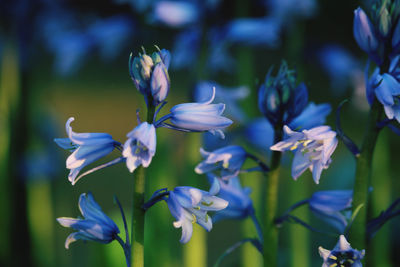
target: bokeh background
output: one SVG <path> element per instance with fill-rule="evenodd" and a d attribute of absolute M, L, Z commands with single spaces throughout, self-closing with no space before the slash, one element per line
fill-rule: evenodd
<path fill-rule="evenodd" d="M 336 107 L 344 99 L 351 99 L 342 110 L 342 127 L 358 144 L 362 135 L 368 105 L 365 98 L 363 70 L 367 57 L 357 46 L 352 35 L 353 10 L 360 5 L 369 6 L 369 2 L 351 1 L 281 0 L 192 0 L 184 1 L 130 0 L 100 1 L 0 0 L 0 266 L 125 266 L 123 252 L 116 241 L 107 245 L 78 241 L 66 250 L 63 242 L 72 229 L 62 228 L 55 219 L 62 216 L 77 217 L 79 213 L 77 203 L 80 193 L 91 191 L 105 212 L 116 221 L 123 233 L 123 226 L 118 208 L 113 202 L 113 195 L 118 196 L 130 221 L 133 178 L 123 163 L 86 176 L 73 187 L 68 180 L 64 162 L 69 153 L 57 147 L 52 139 L 66 136 L 64 125 L 69 116 L 76 117 L 72 127 L 78 132 L 108 132 L 119 142 L 125 142 L 126 134 L 136 126 L 136 109 L 144 116 L 145 108 L 143 99 L 134 86 L 128 73 L 128 56 L 142 51 L 142 46 L 150 53 L 155 51 L 154 45 L 171 50 L 172 65 L 169 71 L 171 87 L 164 113 L 175 104 L 192 101 L 197 83 L 204 81 L 215 81 L 230 94 L 229 88 L 247 86 L 248 95 L 236 103 L 236 109 L 226 114 L 235 121 L 226 134 L 228 140 L 204 145 L 204 135 L 179 133 L 164 129 L 157 130 L 157 152 L 148 171 L 146 192 L 148 197 L 159 188 L 187 185 L 207 190 L 209 186 L 205 177 L 195 174 L 194 167 L 201 159 L 199 151 L 200 146 L 219 147 L 229 142 L 242 145 L 268 162 L 269 158 L 262 132 L 258 134 L 260 140 L 246 138 L 246 127 L 262 114 L 257 109 L 257 90 L 271 66 L 277 69 L 283 59 L 298 72 L 298 80 L 307 83 L 311 102 L 332 104 L 332 112 L 326 123 L 334 127 Z M 254 237 L 256 233 L 250 219 L 239 221 L 220 221 L 209 234 L 197 224 L 191 241 L 186 246 L 179 243 L 180 231 L 172 226 L 173 219 L 165 203 L 157 203 L 146 215 L 145 266 L 211 266 L 229 246 L 245 237 Z M 315 190 L 352 189 L 355 163 L 352 154 L 340 143 L 330 168 L 322 173 L 320 185 L 315 185 L 308 171 L 296 182 L 290 176 L 290 156 L 284 158 L 284 171 L 281 176 L 279 209 L 281 213 L 295 202 L 310 197 Z M 399 137 L 385 129 L 380 137 L 374 161 L 372 214 L 377 215 L 398 197 L 400 191 L 398 155 Z M 318 247 L 333 248 L 337 238 L 309 232 L 299 225 L 283 224 L 281 229 L 279 262 L 281 266 L 319 266 L 323 263 L 318 254 Z M 375 237 L 367 252 L 373 258 L 374 266 L 399 266 L 400 231 L 398 218 L 385 225 Z M 261 256 L 253 246 L 246 244 L 224 260 L 221 266 L 262 266 Z M 242 184 L 252 187 L 252 197 L 258 218 L 260 214 L 262 174 L 250 173 L 241 176 Z M 328 227 L 303 207 L 294 214 L 317 227 Z M 101 162 L 115 158 L 115 152 Z"/>

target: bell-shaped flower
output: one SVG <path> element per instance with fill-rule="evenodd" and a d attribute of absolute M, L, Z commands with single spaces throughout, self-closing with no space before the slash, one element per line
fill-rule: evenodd
<path fill-rule="evenodd" d="M 68 178 L 73 186 L 79 179 L 78 174 L 84 167 L 111 153 L 113 150 L 119 143 L 113 140 L 111 135 L 104 133 L 75 133 L 70 125 L 74 118 L 72 117 L 68 119 L 66 126 L 66 131 L 69 138 L 56 138 L 54 140 L 59 146 L 72 152 L 73 152 L 67 159 L 66 166 L 70 171 Z"/>
<path fill-rule="evenodd" d="M 194 222 L 198 224 L 208 231 L 212 230 L 212 221 L 210 217 L 207 213 L 209 211 L 218 211 L 228 207 L 228 202 L 221 198 L 215 196 L 219 190 L 219 183 L 215 180 L 209 192 L 204 191 L 188 186 L 177 187 L 172 191 L 169 192 L 169 196 L 166 200 L 171 213 L 176 220 L 173 224 L 175 228 L 182 228 L 182 235 L 180 241 L 182 243 L 187 243 L 190 239 L 192 235 Z"/>
<path fill-rule="evenodd" d="M 80 211 L 84 218 L 85 219 L 79 219 L 63 217 L 57 218 L 57 221 L 63 226 L 72 228 L 78 231 L 73 233 L 68 236 L 65 242 L 65 246 L 68 250 L 70 244 L 78 240 L 78 239 L 96 241 L 104 244 L 109 243 L 114 240 L 119 233 L 120 232 L 116 224 L 105 214 L 103 212 L 101 208 L 95 201 L 91 193 L 90 192 L 86 194 L 82 193 L 79 199 L 79 207 Z"/>
<path fill-rule="evenodd" d="M 213 217 L 213 222 L 215 222 L 226 219 L 243 219 L 254 213 L 253 203 L 250 197 L 251 189 L 248 187 L 243 188 L 240 183 L 238 176 L 232 178 L 227 181 L 220 179 L 216 178 L 213 176 L 208 176 L 212 179 L 218 179 L 220 186 L 220 190 L 218 196 L 219 197 L 229 202 L 228 207 L 222 210 L 217 212 Z"/>
<path fill-rule="evenodd" d="M 213 93 L 213 87 L 217 88 L 216 89 L 216 101 L 223 101 L 226 105 L 226 113 L 230 116 L 236 120 L 240 121 L 244 121 L 246 119 L 246 115 L 239 106 L 238 103 L 239 101 L 244 99 L 248 96 L 250 92 L 248 87 L 244 86 L 233 88 L 228 88 L 220 85 L 213 81 L 201 81 L 196 85 L 194 93 L 194 98 L 196 102 L 207 101 Z"/>
<path fill-rule="evenodd" d="M 144 167 L 148 167 L 150 165 L 152 158 L 155 154 L 156 150 L 156 131 L 154 125 L 146 122 L 143 122 L 127 134 L 128 140 L 125 142 L 123 152 L 123 157 L 125 157 L 127 166 L 130 172 L 133 172 L 140 164 Z"/>
<path fill-rule="evenodd" d="M 322 257 L 324 261 L 322 267 L 343 266 L 362 267 L 361 261 L 365 255 L 365 250 L 359 251 L 351 247 L 350 244 L 343 235 L 340 235 L 339 240 L 333 250 L 329 250 L 319 247 L 319 253 L 321 257 Z"/>
<path fill-rule="evenodd" d="M 391 119 L 395 118 L 400 123 L 400 82 L 397 80 L 390 74 L 384 73 L 386 74 L 380 75 L 378 74 L 373 77 L 375 80 L 373 85 L 375 94 L 380 103 L 384 104 L 384 108 L 387 118 Z"/>
<path fill-rule="evenodd" d="M 150 21 L 166 25 L 167 26 L 177 28 L 181 27 L 185 27 L 196 22 L 201 16 L 200 12 L 201 8 L 197 6 L 194 2 L 188 1 L 156 1 L 154 4 L 154 8 L 153 13 L 150 18 Z"/>
<path fill-rule="evenodd" d="M 309 130 L 304 130 L 300 132 L 292 131 L 288 126 L 284 126 L 284 130 L 286 138 L 282 141 L 270 147 L 270 149 L 276 151 L 285 151 L 290 150 L 295 152 L 295 154 L 292 165 L 292 177 L 296 180 L 308 167 L 312 172 L 313 178 L 316 184 L 318 184 L 322 170 L 328 168 L 331 161 L 331 156 L 337 145 L 338 141 L 336 137 L 336 132 L 332 131 L 329 126 L 321 126 L 313 128 Z"/>
<path fill-rule="evenodd" d="M 351 213 L 352 196 L 353 194 L 352 190 L 332 190 L 328 191 L 321 191 L 315 192 L 309 200 L 308 204 L 311 211 L 318 217 L 337 229 L 341 233 L 343 233 L 348 224 L 348 220 Z"/>
<path fill-rule="evenodd" d="M 129 69 L 131 77 L 136 87 L 142 95 L 144 95 L 146 101 L 152 101 L 155 106 L 164 101 L 169 92 L 170 82 L 168 73 L 168 69 L 170 62 L 170 55 L 169 51 L 163 49 L 153 53 L 151 56 L 144 53 L 136 57 L 130 56 L 129 63 Z"/>
<path fill-rule="evenodd" d="M 173 125 L 173 127 L 179 130 L 199 132 L 208 131 L 212 133 L 218 133 L 223 137 L 224 135 L 221 129 L 225 128 L 232 124 L 231 120 L 225 117 L 221 116 L 225 108 L 225 104 L 220 103 L 218 104 L 211 104 L 215 97 L 215 87 L 210 99 L 204 102 L 196 103 L 187 103 L 179 104 L 171 108 L 170 113 L 168 117 Z"/>
<path fill-rule="evenodd" d="M 375 54 L 378 48 L 379 44 L 374 27 L 368 17 L 366 13 L 359 7 L 354 11 L 353 32 L 356 41 L 360 48 L 370 55 Z"/>
<path fill-rule="evenodd" d="M 210 173 L 210 172 L 219 171 L 217 176 L 223 179 L 227 179 L 232 178 L 238 175 L 243 164 L 246 159 L 247 155 L 246 151 L 240 146 L 233 145 L 229 146 L 223 147 L 211 152 L 208 152 L 201 148 L 200 151 L 204 159 L 204 160 L 195 167 L 195 172 L 199 174 Z"/>

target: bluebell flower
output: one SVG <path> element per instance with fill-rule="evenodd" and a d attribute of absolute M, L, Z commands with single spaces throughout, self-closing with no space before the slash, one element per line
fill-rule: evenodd
<path fill-rule="evenodd" d="M 295 18 L 309 18 L 315 15 L 318 8 L 317 1 L 313 0 L 265 0 L 266 4 L 271 15 L 275 19 L 285 26 L 293 22 Z"/>
<path fill-rule="evenodd" d="M 216 212 L 213 218 L 213 222 L 215 222 L 226 219 L 243 219 L 254 213 L 253 203 L 250 197 L 251 189 L 248 187 L 243 188 L 240 183 L 238 176 L 232 178 L 227 181 L 220 179 L 211 175 L 209 176 L 214 182 L 214 179 L 217 179 L 220 185 L 220 190 L 217 196 L 229 202 L 228 207 L 220 211 Z"/>
<path fill-rule="evenodd" d="M 198 51 L 200 47 L 201 37 L 201 30 L 197 27 L 192 27 L 178 34 L 175 39 L 172 53 L 174 56 L 171 63 L 173 68 L 177 69 L 181 69 L 190 67 L 197 59 Z"/>
<path fill-rule="evenodd" d="M 311 211 L 318 217 L 337 229 L 341 233 L 343 233 L 348 224 L 348 220 L 351 214 L 351 208 L 353 192 L 352 190 L 332 190 L 328 191 L 321 191 L 315 192 L 309 200 L 308 204 Z"/>
<path fill-rule="evenodd" d="M 386 115 L 389 119 L 395 118 L 400 123 L 400 82 L 394 77 L 391 74 L 385 73 L 381 75 L 377 73 L 374 73 L 371 79 L 372 84 L 368 85 L 367 88 L 371 88 L 368 90 L 373 90 L 379 102 L 383 104 Z"/>
<path fill-rule="evenodd" d="M 125 142 L 123 152 L 123 157 L 125 157 L 127 166 L 130 172 L 132 172 L 139 166 L 147 167 L 150 165 L 152 158 L 155 154 L 156 148 L 156 133 L 154 125 L 146 122 L 143 122 L 127 134 L 128 140 Z"/>
<path fill-rule="evenodd" d="M 145 53 L 141 54 L 137 57 L 130 56 L 129 67 L 131 77 L 136 87 L 142 95 L 144 95 L 146 102 L 151 101 L 156 106 L 165 100 L 168 94 L 170 86 L 170 82 L 168 72 L 170 61 L 170 54 L 167 50 L 163 49 L 154 53 L 150 56 Z"/>
<path fill-rule="evenodd" d="M 70 125 L 74 118 L 72 117 L 68 119 L 66 126 L 66 131 L 69 138 L 56 138 L 54 140 L 60 147 L 71 151 L 72 153 L 67 159 L 66 166 L 70 171 L 68 178 L 73 186 L 79 179 L 78 174 L 84 167 L 111 153 L 115 147 L 119 145 L 119 143 L 113 140 L 111 135 L 104 133 L 75 133 Z"/>
<path fill-rule="evenodd" d="M 317 105 L 312 102 L 310 102 L 300 115 L 294 118 L 289 124 L 289 128 L 299 130 L 310 129 L 324 124 L 326 120 L 326 116 L 331 112 L 331 106 L 328 104 L 319 104 Z M 263 118 L 257 118 L 247 125 L 245 132 L 246 138 L 247 140 L 257 147 L 263 149 L 267 149 L 273 145 L 274 135 L 274 130 L 272 126 L 267 119 Z"/>
<path fill-rule="evenodd" d="M 227 179 L 232 178 L 238 175 L 242 166 L 246 159 L 247 155 L 246 151 L 240 146 L 232 145 L 230 146 L 226 146 L 211 152 L 208 152 L 201 148 L 200 151 L 204 159 L 204 160 L 195 167 L 195 172 L 199 174 L 209 173 L 210 172 L 219 171 L 219 174 L 217 176 L 223 179 Z"/>
<path fill-rule="evenodd" d="M 365 250 L 359 251 L 351 247 L 350 244 L 343 235 L 340 235 L 339 240 L 333 250 L 329 250 L 319 247 L 319 253 L 321 257 L 322 257 L 324 261 L 322 267 L 342 266 L 357 267 L 362 267 L 361 261 L 365 255 Z"/>
<path fill-rule="evenodd" d="M 177 187 L 172 191 L 169 192 L 169 196 L 166 200 L 171 213 L 176 220 L 173 224 L 175 228 L 182 228 L 182 235 L 180 241 L 182 243 L 187 243 L 190 239 L 192 235 L 194 222 L 198 224 L 208 231 L 212 230 L 212 221 L 210 217 L 207 213 L 209 211 L 218 211 L 227 207 L 228 203 L 227 201 L 215 196 L 219 190 L 219 185 L 218 181 L 215 181 L 212 186 L 209 192 L 204 191 L 188 186 Z"/>
<path fill-rule="evenodd" d="M 200 9 L 194 2 L 184 1 L 157 1 L 153 7 L 153 12 L 149 21 L 164 24 L 170 27 L 185 27 L 189 25 L 193 24 L 199 20 L 200 16 Z"/>
<path fill-rule="evenodd" d="M 105 214 L 103 212 L 101 208 L 95 201 L 91 193 L 90 192 L 86 194 L 85 193 L 81 194 L 79 200 L 79 208 L 84 219 L 79 219 L 63 217 L 57 218 L 57 221 L 63 226 L 72 228 L 78 231 L 73 233 L 68 236 L 65 242 L 65 246 L 68 250 L 70 244 L 80 239 L 84 240 L 88 240 L 95 241 L 101 243 L 107 244 L 114 240 L 119 233 L 120 232 L 116 224 Z"/>
<path fill-rule="evenodd" d="M 279 43 L 279 37 L 280 25 L 274 19 L 266 17 L 267 18 L 244 18 L 236 19 L 232 21 L 227 25 L 226 30 L 226 40 L 233 43 L 239 43 L 249 45 L 260 45 L 272 47 L 276 47 Z"/>
<path fill-rule="evenodd" d="M 374 56 L 377 52 L 379 45 L 375 29 L 368 17 L 366 13 L 359 7 L 354 12 L 353 33 L 356 41 L 360 48 L 374 58 Z"/>
<path fill-rule="evenodd" d="M 236 62 L 234 58 L 231 54 L 229 50 L 231 43 L 225 38 L 225 34 L 220 32 L 223 31 L 219 26 L 215 28 L 211 28 L 208 33 L 209 45 L 209 53 L 207 63 L 207 67 L 211 73 L 216 73 L 219 71 L 221 71 L 229 73 L 233 73 L 236 68 Z"/>
<path fill-rule="evenodd" d="M 232 124 L 231 120 L 225 117 L 221 116 L 225 108 L 225 104 L 220 103 L 218 104 L 211 104 L 215 97 L 215 87 L 210 99 L 204 102 L 194 103 L 187 103 L 179 104 L 171 108 L 168 118 L 175 128 L 190 131 L 198 131 L 196 132 L 208 131 L 214 134 L 218 134 L 223 137 L 225 137 L 221 129 L 225 128 Z"/>
<path fill-rule="evenodd" d="M 294 151 L 295 154 L 292 165 L 292 177 L 296 180 L 308 167 L 312 172 L 313 178 L 316 184 L 318 184 L 323 169 L 325 169 L 329 167 L 331 160 L 331 156 L 335 149 L 338 143 L 336 136 L 336 132 L 332 131 L 329 126 L 319 126 L 308 130 L 304 130 L 300 132 L 292 131 L 288 126 L 284 126 L 285 139 L 269 148 L 276 151 L 285 151 L 289 150 Z"/>
<path fill-rule="evenodd" d="M 258 105 L 260 110 L 272 125 L 283 124 L 288 124 L 291 120 L 299 115 L 305 108 L 308 102 L 308 92 L 306 86 L 302 83 L 296 86 L 296 72 L 293 70 L 289 70 L 286 62 L 282 62 L 281 66 L 276 77 L 271 77 L 271 68 L 266 76 L 264 84 L 260 85 L 258 96 Z"/>
<path fill-rule="evenodd" d="M 198 83 L 197 82 L 194 93 L 194 98 L 196 102 L 200 102 L 207 101 L 212 95 L 214 86 L 216 90 L 215 93 L 215 99 L 218 101 L 223 101 L 226 105 L 226 113 L 234 118 L 239 121 L 244 121 L 246 118 L 246 114 L 242 111 L 237 102 L 246 98 L 250 94 L 249 88 L 245 86 L 241 86 L 233 88 L 228 88 L 220 85 L 213 81 L 202 81 Z"/>

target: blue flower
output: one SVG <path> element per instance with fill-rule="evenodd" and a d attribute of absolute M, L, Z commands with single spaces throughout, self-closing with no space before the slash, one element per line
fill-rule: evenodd
<path fill-rule="evenodd" d="M 220 85 L 213 81 L 202 81 L 195 85 L 194 98 L 196 102 L 201 102 L 206 101 L 212 96 L 214 87 L 216 88 L 215 95 L 216 101 L 223 101 L 226 105 L 226 113 L 230 115 L 234 118 L 239 121 L 244 121 L 246 118 L 246 114 L 242 111 L 237 102 L 247 97 L 250 92 L 248 87 L 244 86 L 237 87 L 231 88 L 224 87 Z"/>
<path fill-rule="evenodd" d="M 164 101 L 169 92 L 170 82 L 168 72 L 170 61 L 170 54 L 167 50 L 163 49 L 153 53 L 150 57 L 145 52 L 137 57 L 130 56 L 129 63 L 129 69 L 131 77 L 136 87 L 139 91 L 145 97 L 146 103 L 150 100 L 156 106 Z"/>
<path fill-rule="evenodd" d="M 195 172 L 199 174 L 207 173 L 219 170 L 220 174 L 216 176 L 226 179 L 232 178 L 238 175 L 243 164 L 246 159 L 247 154 L 245 150 L 241 146 L 237 146 L 231 145 L 216 150 L 211 152 L 208 152 L 201 148 L 200 152 L 205 159 L 195 167 Z"/>
<path fill-rule="evenodd" d="M 351 213 L 352 196 L 353 194 L 352 190 L 332 190 L 330 191 L 321 191 L 315 192 L 309 200 L 309 208 L 314 214 L 334 227 L 341 233 L 343 233 L 348 223 L 348 218 Z M 349 214 L 345 214 L 347 210 Z"/>
<path fill-rule="evenodd" d="M 197 60 L 197 56 L 200 45 L 201 39 L 201 30 L 196 27 L 192 27 L 178 34 L 175 39 L 172 53 L 174 56 L 171 63 L 173 68 L 177 69 L 181 69 L 189 67 Z"/>
<path fill-rule="evenodd" d="M 331 161 L 331 156 L 337 145 L 338 141 L 336 137 L 336 132 L 332 131 L 329 126 L 321 126 L 313 128 L 309 130 L 304 130 L 301 132 L 292 131 L 288 126 L 284 126 L 285 138 L 284 140 L 272 146 L 270 149 L 277 151 L 285 151 L 290 150 L 295 152 L 295 154 L 292 165 L 292 177 L 296 180 L 308 167 L 312 172 L 314 181 L 318 185 L 322 170 L 328 168 Z"/>
<path fill-rule="evenodd" d="M 218 179 L 220 186 L 220 190 L 217 196 L 229 202 L 228 207 L 222 210 L 217 212 L 213 217 L 213 222 L 215 222 L 226 219 L 243 219 L 254 213 L 253 203 L 250 197 L 251 189 L 248 187 L 242 189 L 239 178 L 237 176 L 232 178 L 227 181 L 213 177 L 212 175 L 208 176 L 214 181 L 214 179 Z"/>
<path fill-rule="evenodd" d="M 398 20 L 397 24 L 394 30 L 392 40 L 392 47 L 395 53 L 398 53 L 400 49 L 400 20 Z"/>
<path fill-rule="evenodd" d="M 207 212 L 210 211 L 218 211 L 227 207 L 228 203 L 227 201 L 215 196 L 219 190 L 219 185 L 218 181 L 215 181 L 212 186 L 209 192 L 204 191 L 188 186 L 177 187 L 172 191 L 169 192 L 169 196 L 166 200 L 171 213 L 176 220 L 173 224 L 175 228 L 182 228 L 182 235 L 180 241 L 182 243 L 187 243 L 191 238 L 193 230 L 193 223 L 197 223 L 209 232 L 212 228 L 212 221 Z"/>
<path fill-rule="evenodd" d="M 340 235 L 338 242 L 332 251 L 319 247 L 319 255 L 323 258 L 324 262 L 322 266 L 323 267 L 341 266 L 362 267 L 361 261 L 365 255 L 365 250 L 359 251 L 352 248 L 344 236 L 345 235 Z"/>
<path fill-rule="evenodd" d="M 374 27 L 365 12 L 359 7 L 354 12 L 353 33 L 356 41 L 360 48 L 370 55 L 376 54 L 379 44 Z"/>
<path fill-rule="evenodd" d="M 68 178 L 73 186 L 81 177 L 77 177 L 80 171 L 86 166 L 111 153 L 115 147 L 119 145 L 119 143 L 113 140 L 111 135 L 104 133 L 76 133 L 72 131 L 72 127 L 70 125 L 74 118 L 72 117 L 68 119 L 66 126 L 66 131 L 69 138 L 56 138 L 54 140 L 59 146 L 72 152 L 73 152 L 67 159 L 66 166 L 70 171 Z"/>
<path fill-rule="evenodd" d="M 367 88 L 370 92 L 372 90 L 375 94 L 380 103 L 384 104 L 384 109 L 387 117 L 391 119 L 395 118 L 400 123 L 400 98 L 399 100 L 400 92 L 400 82 L 394 77 L 391 74 L 385 73 L 382 75 L 378 74 L 378 72 L 374 72 Z"/>
<path fill-rule="evenodd" d="M 225 128 L 232 124 L 231 120 L 225 117 L 221 116 L 225 108 L 225 104 L 220 103 L 218 104 L 211 104 L 215 97 L 215 87 L 213 93 L 209 100 L 204 102 L 198 103 L 189 103 L 179 104 L 170 109 L 170 113 L 168 117 L 170 121 L 177 129 L 181 129 L 189 131 L 193 131 L 197 132 L 208 131 L 214 134 L 216 133 L 223 137 L 225 137 L 221 129 Z"/>
<path fill-rule="evenodd" d="M 96 241 L 104 244 L 109 243 L 114 240 L 119 233 L 120 232 L 117 226 L 107 215 L 103 213 L 100 206 L 96 203 L 90 191 L 88 194 L 82 193 L 79 199 L 79 208 L 84 219 L 79 219 L 63 217 L 57 218 L 57 221 L 63 226 L 72 228 L 78 231 L 73 233 L 68 236 L 65 243 L 65 247 L 68 249 L 70 244 L 78 240 L 78 239 Z"/>
<path fill-rule="evenodd" d="M 159 1 L 155 3 L 153 13 L 150 19 L 153 22 L 157 22 L 166 25 L 170 27 L 174 27 L 178 28 L 187 26 L 196 22 L 200 17 L 199 11 L 200 11 L 199 7 L 194 3 L 190 2 L 178 1 Z"/>
<path fill-rule="evenodd" d="M 156 133 L 154 125 L 146 122 L 143 122 L 127 134 L 128 140 L 124 143 L 123 156 L 127 159 L 126 162 L 127 166 L 130 172 L 133 172 L 140 164 L 144 167 L 148 167 L 150 165 L 152 158 L 155 154 L 156 148 Z"/>

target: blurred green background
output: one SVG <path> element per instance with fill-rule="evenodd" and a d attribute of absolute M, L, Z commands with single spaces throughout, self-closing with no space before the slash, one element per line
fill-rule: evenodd
<path fill-rule="evenodd" d="M 63 243 L 72 230 L 60 226 L 55 219 L 62 216 L 75 217 L 80 216 L 77 204 L 80 193 L 91 191 L 105 213 L 115 220 L 123 234 L 123 227 L 118 207 L 113 204 L 113 196 L 117 195 L 130 221 L 133 178 L 123 163 L 89 175 L 72 187 L 68 180 L 64 162 L 69 153 L 57 148 L 53 138 L 66 136 L 64 126 L 70 116 L 76 117 L 72 126 L 75 132 L 108 132 L 117 140 L 124 143 L 126 134 L 136 126 L 136 110 L 140 109 L 141 117 L 145 112 L 144 100 L 133 85 L 128 72 L 128 59 L 130 52 L 137 54 L 142 46 L 153 52 L 153 45 L 172 50 L 174 38 L 181 30 L 147 23 L 146 14 L 133 9 L 128 3 L 118 4 L 107 1 L 60 1 L 72 12 L 76 12 L 80 25 L 85 29 L 88 17 L 104 18 L 117 14 L 123 14 L 135 21 L 135 30 L 117 52 L 114 58 L 106 62 L 95 51 L 82 55 L 82 63 L 69 75 L 61 75 L 54 70 L 55 57 L 36 36 L 38 27 L 36 20 L 45 4 L 35 5 L 37 1 L 6 1 L 2 4 L 0 60 L 0 266 L 125 266 L 123 252 L 116 241 L 107 245 L 78 241 L 66 250 Z M 362 69 L 367 57 L 359 50 L 352 36 L 353 11 L 361 2 L 344 1 L 316 1 L 317 11 L 309 18 L 286 18 L 294 21 L 279 33 L 280 44 L 274 48 L 234 44 L 228 48 L 237 65 L 237 69 L 231 73 L 218 72 L 207 68 L 204 62 L 211 45 L 203 41 L 197 59 L 184 69 L 170 69 L 171 89 L 164 113 L 175 104 L 191 101 L 194 85 L 201 79 L 212 79 L 224 86 L 248 85 L 251 95 L 239 104 L 250 118 L 261 117 L 257 107 L 257 88 L 271 66 L 278 66 L 284 58 L 291 68 L 297 68 L 299 80 L 307 84 L 311 101 L 318 103 L 330 102 L 333 110 L 326 123 L 334 127 L 334 110 L 345 97 L 351 100 L 342 110 L 342 126 L 346 133 L 359 143 L 363 130 L 367 106 L 364 91 Z M 192 240 L 186 245 L 179 244 L 180 230 L 172 226 L 173 218 L 163 201 L 150 209 L 146 214 L 145 266 L 211 266 L 227 247 L 245 237 L 254 237 L 256 233 L 249 218 L 243 221 L 223 221 L 215 224 L 210 234 L 196 224 Z M 147 199 L 157 189 L 182 185 L 195 186 L 207 191 L 209 185 L 205 177 L 195 174 L 194 167 L 200 160 L 201 134 L 187 134 L 160 128 L 157 132 L 157 151 L 146 177 L 146 191 Z M 329 169 L 324 171 L 319 185 L 315 185 L 308 171 L 296 182 L 290 176 L 290 158 L 284 162 L 285 166 L 281 176 L 279 209 L 281 213 L 295 202 L 309 197 L 315 190 L 352 189 L 355 164 L 351 154 L 341 143 Z M 399 196 L 400 189 L 398 156 L 399 138 L 385 129 L 379 139 L 374 160 L 372 214 L 376 216 Z M 281 266 L 319 266 L 323 263 L 318 254 L 318 246 L 330 249 L 337 243 L 335 238 L 312 233 L 297 225 L 284 224 L 281 229 L 279 262 Z M 320 65 L 317 50 L 327 44 L 341 44 L 361 63 L 356 71 L 340 89 L 333 88 L 330 78 Z M 375 237 L 368 253 L 374 257 L 374 266 L 400 266 L 400 261 L 396 254 L 400 250 L 399 220 L 395 219 L 385 225 Z M 267 11 L 261 9 L 260 1 L 221 1 L 213 14 L 204 16 L 200 24 L 204 33 L 212 29 L 213 24 L 241 17 L 263 17 Z M 261 257 L 255 248 L 247 243 L 224 260 L 222 266 L 262 266 Z M 241 175 L 242 184 L 253 187 L 252 197 L 258 217 L 260 216 L 261 182 L 262 176 L 256 173 Z M 323 224 L 304 207 L 294 214 L 316 226 Z M 235 140 L 267 161 L 268 156 L 252 147 L 243 137 Z M 236 123 L 231 128 L 239 131 L 246 124 Z M 115 158 L 118 154 L 114 152 L 101 162 Z M 17 15 L 27 4 L 31 9 Z M 15 8 L 9 12 L 5 10 L 14 4 Z"/>

